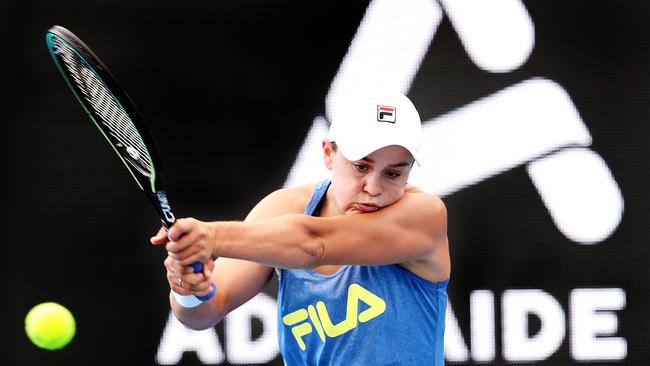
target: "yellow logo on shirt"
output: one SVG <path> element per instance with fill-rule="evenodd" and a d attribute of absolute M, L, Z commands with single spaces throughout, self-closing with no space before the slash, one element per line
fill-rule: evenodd
<path fill-rule="evenodd" d="M 331 320 L 324 301 L 319 301 L 315 305 L 309 305 L 306 309 L 302 308 L 284 316 L 282 319 L 284 324 L 288 326 L 292 326 L 291 330 L 301 350 L 306 351 L 306 346 L 302 337 L 312 332 L 314 327 L 321 341 L 325 342 L 325 336 L 332 338 L 337 337 L 357 327 L 359 322 L 364 323 L 384 313 L 386 306 L 384 300 L 379 297 L 358 284 L 351 284 L 348 289 L 346 314 L 346 318 L 337 324 L 333 324 Z M 370 307 L 358 314 L 359 300 L 367 304 Z M 310 322 L 303 322 L 309 318 Z"/>

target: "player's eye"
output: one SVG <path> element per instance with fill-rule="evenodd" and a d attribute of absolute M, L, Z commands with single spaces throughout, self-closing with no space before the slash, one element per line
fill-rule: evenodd
<path fill-rule="evenodd" d="M 397 172 L 393 171 L 388 171 L 384 174 L 388 177 L 391 178 L 396 178 L 400 176 L 401 174 Z"/>
<path fill-rule="evenodd" d="M 354 164 L 355 169 L 359 172 L 364 172 L 368 170 L 368 166 L 364 164 Z"/>

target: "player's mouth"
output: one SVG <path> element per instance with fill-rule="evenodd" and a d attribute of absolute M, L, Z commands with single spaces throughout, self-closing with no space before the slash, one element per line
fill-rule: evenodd
<path fill-rule="evenodd" d="M 379 209 L 379 206 L 375 204 L 371 203 L 356 203 L 355 205 L 357 209 L 363 212 L 373 212 Z"/>

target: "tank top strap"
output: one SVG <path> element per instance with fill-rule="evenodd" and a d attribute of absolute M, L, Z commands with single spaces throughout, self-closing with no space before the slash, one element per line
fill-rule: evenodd
<path fill-rule="evenodd" d="M 315 185 L 314 190 L 311 197 L 309 202 L 305 208 L 304 213 L 305 215 L 316 216 L 320 213 L 320 209 L 322 205 L 325 196 L 331 181 L 330 179 L 326 179 L 319 182 Z"/>

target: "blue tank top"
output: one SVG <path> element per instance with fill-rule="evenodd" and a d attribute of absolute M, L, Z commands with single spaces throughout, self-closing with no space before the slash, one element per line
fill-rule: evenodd
<path fill-rule="evenodd" d="M 427 281 L 396 264 L 377 266 L 343 265 L 334 274 L 326 275 L 311 269 L 279 269 L 278 316 L 279 347 L 286 365 L 420 365 L 433 366 L 444 365 L 444 338 L 447 280 L 440 282 Z M 317 216 L 330 182 L 324 180 L 317 185 L 304 214 Z"/>

